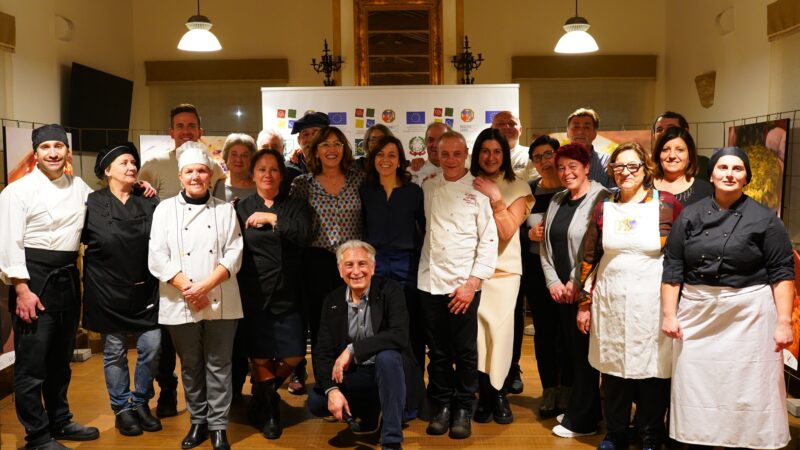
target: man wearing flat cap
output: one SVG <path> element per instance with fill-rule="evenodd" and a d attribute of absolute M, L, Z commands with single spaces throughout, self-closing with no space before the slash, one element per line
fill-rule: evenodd
<path fill-rule="evenodd" d="M 308 173 L 306 161 L 309 157 L 310 145 L 317 133 L 321 128 L 329 126 L 330 122 L 327 114 L 320 112 L 309 112 L 295 122 L 292 128 L 291 134 L 298 134 L 297 141 L 301 151 L 296 152 L 287 163 L 287 172 L 286 187 L 290 186 L 293 179 L 299 175 Z"/>
<path fill-rule="evenodd" d="M 14 376 L 15 405 L 18 418 L 26 431 L 26 448 L 67 449 L 55 440 L 93 440 L 99 437 L 98 429 L 73 422 L 67 399 L 67 392 L 71 376 L 70 361 L 73 352 L 80 311 L 79 275 L 76 265 L 81 234 L 84 224 L 86 199 L 92 190 L 81 178 L 65 174 L 65 168 L 70 152 L 66 131 L 60 125 L 52 124 L 32 130 L 32 143 L 37 164 L 33 171 L 7 187 L 0 195 L 0 279 L 10 286 L 9 301 L 15 340 L 14 344 L 16 357 Z"/>

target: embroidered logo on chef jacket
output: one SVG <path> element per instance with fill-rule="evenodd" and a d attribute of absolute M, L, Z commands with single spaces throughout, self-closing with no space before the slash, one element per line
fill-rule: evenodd
<path fill-rule="evenodd" d="M 465 193 L 464 196 L 463 200 L 465 204 L 473 206 L 477 206 L 477 198 L 474 194 L 470 193 Z"/>

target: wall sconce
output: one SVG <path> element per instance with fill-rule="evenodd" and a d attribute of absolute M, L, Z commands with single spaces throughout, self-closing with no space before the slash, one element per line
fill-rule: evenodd
<path fill-rule="evenodd" d="M 460 81 L 461 84 L 474 84 L 474 77 L 470 76 L 472 72 L 478 69 L 484 60 L 481 53 L 478 53 L 477 60 L 470 51 L 469 41 L 467 35 L 464 38 L 464 46 L 462 54 L 453 56 L 451 61 L 457 71 L 462 71 L 463 75 Z"/>
<path fill-rule="evenodd" d="M 326 86 L 335 86 L 335 80 L 330 76 L 335 72 L 340 70 L 343 61 L 340 55 L 334 58 L 329 50 L 326 38 L 324 44 L 323 53 L 318 64 L 316 58 L 312 58 L 311 65 L 317 74 L 321 73 L 325 73 L 324 84 Z"/>

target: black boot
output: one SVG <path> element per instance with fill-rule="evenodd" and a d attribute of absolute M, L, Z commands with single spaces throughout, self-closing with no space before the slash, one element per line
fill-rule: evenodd
<path fill-rule="evenodd" d="M 138 406 L 133 410 L 137 416 L 140 424 L 143 430 L 149 432 L 153 432 L 162 430 L 162 424 L 157 418 L 152 415 L 148 405 L 144 404 Z"/>
<path fill-rule="evenodd" d="M 231 448 L 227 438 L 226 430 L 211 430 L 210 433 L 211 442 L 213 450 L 230 450 Z"/>
<path fill-rule="evenodd" d="M 476 409 L 473 417 L 476 422 L 481 423 L 488 423 L 492 421 L 493 417 L 493 397 L 491 392 L 492 388 L 490 384 L 488 375 L 482 372 L 479 372 L 479 388 L 477 408 Z"/>
<path fill-rule="evenodd" d="M 204 424 L 192 424 L 189 431 L 182 441 L 181 444 L 181 448 L 185 450 L 197 447 L 206 440 L 208 439 L 208 428 L 207 424 L 203 423 Z"/>
<path fill-rule="evenodd" d="M 513 416 L 504 390 L 497 391 L 490 386 L 494 394 L 493 399 L 493 418 L 496 423 L 505 425 L 513 422 Z"/>
<path fill-rule="evenodd" d="M 277 391 L 284 379 L 274 379 L 269 381 L 265 382 L 264 403 L 264 410 L 266 414 L 266 421 L 262 429 L 262 433 L 264 437 L 271 440 L 279 438 L 282 433 L 282 427 L 280 417 L 280 397 Z"/>
<path fill-rule="evenodd" d="M 264 417 L 265 398 L 264 398 L 266 389 L 265 384 L 269 382 L 262 381 L 258 382 L 252 382 L 251 397 L 247 407 L 247 417 L 250 424 L 258 428 L 263 423 Z"/>
<path fill-rule="evenodd" d="M 127 409 L 116 414 L 115 421 L 115 426 L 123 436 L 136 436 L 141 435 L 143 431 L 136 413 L 133 410 Z"/>

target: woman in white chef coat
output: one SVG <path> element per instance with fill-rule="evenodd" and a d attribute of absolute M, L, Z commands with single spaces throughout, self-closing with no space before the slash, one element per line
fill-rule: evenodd
<path fill-rule="evenodd" d="M 181 361 L 181 372 L 187 407 L 190 414 L 191 429 L 180 445 L 185 449 L 196 447 L 210 436 L 213 449 L 230 449 L 226 436 L 227 418 L 232 396 L 230 388 L 232 347 L 238 320 L 243 316 L 236 274 L 242 262 L 243 240 L 232 204 L 212 197 L 209 188 L 215 165 L 203 144 L 188 141 L 178 149 L 179 178 L 184 189 L 176 196 L 162 201 L 155 210 L 149 248 L 149 269 L 160 282 L 159 323 L 167 326 Z"/>

